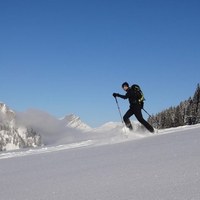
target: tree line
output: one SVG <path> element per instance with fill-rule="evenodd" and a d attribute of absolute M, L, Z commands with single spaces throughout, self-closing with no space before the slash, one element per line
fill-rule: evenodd
<path fill-rule="evenodd" d="M 152 124 L 156 127 L 160 129 L 167 128 L 176 127 L 186 125 L 190 125 L 200 123 L 200 84 L 198 84 L 194 94 L 192 98 L 191 96 L 188 100 L 183 101 L 177 106 L 171 107 L 162 111 L 162 112 L 156 114 L 148 118 L 148 122 Z"/>

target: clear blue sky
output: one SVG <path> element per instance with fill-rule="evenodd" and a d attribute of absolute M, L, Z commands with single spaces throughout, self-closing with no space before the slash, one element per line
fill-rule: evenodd
<path fill-rule="evenodd" d="M 91 0 L 0 0 L 0 91 L 0 101 L 4 102 L 17 111 L 24 111 L 30 108 L 35 108 L 46 111 L 54 116 L 59 117 L 72 113 L 80 116 L 82 120 L 92 126 L 98 126 L 109 121 L 120 121 L 116 105 L 111 93 L 116 92 L 123 93 L 121 86 L 122 82 L 127 81 L 131 84 L 136 83 L 142 87 L 146 97 L 145 108 L 151 113 L 156 113 L 170 106 L 176 105 L 181 101 L 186 99 L 194 93 L 196 86 L 200 81 L 200 0 L 194 0 Z M 119 101 L 123 114 L 128 108 L 128 102 L 120 99 Z"/>

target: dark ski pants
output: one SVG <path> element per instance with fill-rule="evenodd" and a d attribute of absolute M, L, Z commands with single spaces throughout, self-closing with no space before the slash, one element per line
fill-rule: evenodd
<path fill-rule="evenodd" d="M 123 117 L 123 119 L 125 123 L 128 128 L 132 129 L 132 126 L 130 121 L 129 118 L 134 114 L 137 119 L 145 128 L 151 132 L 154 132 L 154 130 L 152 126 L 144 119 L 142 115 L 141 108 L 140 106 L 136 106 L 134 107 L 129 109 Z"/>

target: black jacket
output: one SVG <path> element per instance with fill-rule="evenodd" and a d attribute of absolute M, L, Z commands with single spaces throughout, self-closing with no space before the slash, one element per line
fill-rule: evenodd
<path fill-rule="evenodd" d="M 140 105 L 138 101 L 138 99 L 134 91 L 130 88 L 126 91 L 128 92 L 124 95 L 118 94 L 118 98 L 119 97 L 123 99 L 128 99 L 130 104 L 130 107 L 133 107 L 137 105 Z"/>

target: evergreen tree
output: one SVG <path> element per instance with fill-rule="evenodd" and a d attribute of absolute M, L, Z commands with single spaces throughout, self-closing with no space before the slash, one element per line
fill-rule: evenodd
<path fill-rule="evenodd" d="M 193 112 L 194 118 L 195 116 L 197 120 L 200 116 L 199 114 L 200 110 L 199 111 L 200 103 L 200 86 L 198 83 L 193 99 Z"/>
<path fill-rule="evenodd" d="M 152 125 L 156 120 L 158 123 L 158 127 L 162 129 L 163 128 L 167 128 L 181 126 L 185 124 L 193 124 L 200 123 L 200 84 L 198 84 L 195 92 L 193 98 L 190 97 L 189 99 L 182 102 L 177 106 L 175 107 L 171 107 L 155 115 L 148 119 L 148 120 Z"/>

